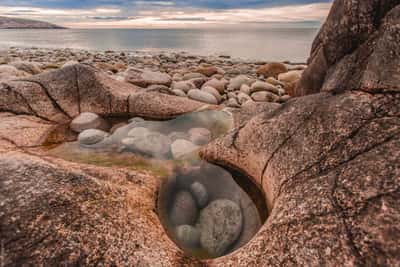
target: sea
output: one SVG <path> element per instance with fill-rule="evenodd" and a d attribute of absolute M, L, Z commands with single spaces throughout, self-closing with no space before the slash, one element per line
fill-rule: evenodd
<path fill-rule="evenodd" d="M 312 42 L 318 31 L 318 26 L 306 27 L 291 27 L 287 25 L 283 27 L 208 29 L 95 29 L 27 30 L 0 30 L 0 49 L 6 49 L 10 47 L 62 48 L 83 49 L 94 51 L 103 51 L 107 50 L 122 51 L 167 52 L 186 52 L 190 54 L 202 56 L 215 55 L 224 55 L 247 60 L 280 61 L 288 61 L 300 63 L 306 62 L 310 52 Z"/>

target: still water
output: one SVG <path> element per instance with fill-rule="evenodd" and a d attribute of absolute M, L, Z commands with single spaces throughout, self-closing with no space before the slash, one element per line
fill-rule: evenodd
<path fill-rule="evenodd" d="M 225 255 L 245 245 L 257 232 L 266 218 L 266 211 L 265 202 L 262 194 L 250 180 L 236 172 L 230 172 L 218 166 L 213 165 L 200 159 L 198 153 L 199 149 L 221 135 L 227 133 L 233 126 L 233 119 L 230 113 L 223 111 L 203 111 L 180 116 L 170 121 L 146 121 L 141 118 L 134 118 L 122 124 L 118 123 L 116 129 L 95 142 L 88 143 L 81 137 L 94 130 L 86 130 L 79 135 L 78 142 L 65 143 L 46 152 L 50 155 L 58 157 L 71 161 L 102 166 L 123 167 L 151 172 L 159 176 L 162 182 L 158 191 L 157 210 L 161 222 L 170 238 L 188 255 L 200 258 L 213 258 Z"/>
<path fill-rule="evenodd" d="M 253 60 L 276 60 L 280 61 L 289 60 L 293 62 L 305 62 L 309 54 L 312 42 L 318 30 L 317 26 L 309 27 L 253 28 L 243 29 L 127 29 L 78 29 L 56 30 L 0 30 L 0 48 L 6 48 L 11 46 L 85 49 L 99 51 L 105 50 L 126 51 L 146 51 L 157 52 L 161 51 L 172 52 L 186 52 L 196 55 L 227 55 L 237 58 Z"/>

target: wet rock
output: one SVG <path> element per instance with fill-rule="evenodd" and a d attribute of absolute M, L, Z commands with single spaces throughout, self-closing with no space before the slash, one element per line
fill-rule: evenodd
<path fill-rule="evenodd" d="M 189 130 L 189 134 L 190 136 L 189 138 L 194 144 L 199 145 L 204 145 L 210 142 L 211 141 L 212 135 L 211 131 L 205 128 L 193 128 Z"/>
<path fill-rule="evenodd" d="M 200 231 L 200 241 L 201 245 L 207 252 L 216 257 L 222 255 L 227 252 L 228 248 L 237 240 L 241 233 L 243 221 L 241 208 L 236 203 L 225 199 L 219 199 L 212 202 L 200 212 L 198 223 L 198 228 Z"/>
<path fill-rule="evenodd" d="M 209 195 L 207 190 L 205 186 L 202 184 L 198 182 L 194 182 L 190 187 L 190 190 L 196 201 L 199 207 L 202 208 L 206 206 L 209 200 Z"/>
<path fill-rule="evenodd" d="M 172 140 L 170 141 L 175 141 L 179 139 L 189 140 L 189 136 L 190 137 L 188 133 L 182 132 L 172 132 L 167 136 Z"/>
<path fill-rule="evenodd" d="M 131 124 L 134 123 L 132 124 L 137 123 L 144 122 L 145 120 L 143 118 L 139 117 L 135 117 L 130 119 L 127 121 Z"/>
<path fill-rule="evenodd" d="M 259 91 L 261 92 L 256 92 L 252 94 L 251 93 L 251 97 L 254 101 L 259 102 L 276 102 L 279 100 L 279 96 L 276 95 L 270 92 L 264 91 Z"/>
<path fill-rule="evenodd" d="M 269 63 L 259 67 L 256 72 L 258 76 L 263 76 L 266 78 L 272 77 L 277 78 L 279 74 L 287 72 L 288 70 L 285 64 L 276 62 L 272 62 L 274 63 Z"/>
<path fill-rule="evenodd" d="M 185 156 L 186 155 L 190 154 L 199 149 L 199 146 L 198 146 L 191 142 L 185 139 L 176 139 L 171 145 L 171 152 L 174 159 L 179 159 Z"/>
<path fill-rule="evenodd" d="M 161 85 L 170 86 L 170 85 L 172 81 L 171 77 L 167 74 L 165 73 L 143 70 L 135 68 L 130 68 L 126 70 L 125 75 L 125 81 L 141 87 L 145 88 L 151 85 Z"/>
<path fill-rule="evenodd" d="M 273 85 L 266 82 L 258 81 L 257 81 L 251 85 L 250 94 L 254 93 L 255 92 L 263 91 L 267 91 L 271 92 L 275 94 L 279 94 L 279 89 Z"/>
<path fill-rule="evenodd" d="M 110 129 L 110 125 L 102 118 L 98 115 L 94 113 L 86 112 L 79 114 L 75 119 L 73 119 L 70 125 L 70 128 L 74 131 L 78 133 L 88 129 L 96 129 L 100 130 L 107 131 Z"/>
<path fill-rule="evenodd" d="M 210 104 L 218 105 L 218 102 L 214 95 L 211 94 L 207 92 L 196 89 L 193 89 L 188 92 L 188 97 L 191 99 L 202 102 Z"/>
<path fill-rule="evenodd" d="M 181 225 L 177 227 L 176 228 L 175 233 L 178 241 L 185 246 L 190 247 L 194 247 L 198 245 L 200 240 L 200 233 L 198 229 L 190 225 Z"/>
<path fill-rule="evenodd" d="M 108 133 L 100 130 L 94 129 L 87 129 L 89 130 L 85 130 L 79 134 L 78 139 L 79 143 L 82 145 L 88 145 L 88 146 L 96 144 L 102 141 L 107 137 Z"/>
<path fill-rule="evenodd" d="M 146 128 L 142 127 L 136 127 L 134 128 L 128 132 L 127 136 L 130 137 L 144 137 L 150 133 L 150 130 Z"/>
<path fill-rule="evenodd" d="M 156 132 L 148 132 L 147 134 L 142 131 L 140 135 L 132 136 L 122 139 L 121 144 L 128 150 L 137 153 L 156 158 L 168 158 L 170 154 L 170 150 L 171 140 L 166 136 Z"/>
<path fill-rule="evenodd" d="M 198 210 L 197 205 L 192 195 L 187 191 L 179 191 L 175 196 L 175 198 L 172 204 L 169 216 L 170 220 L 173 225 L 192 225 L 196 222 L 198 215 Z"/>

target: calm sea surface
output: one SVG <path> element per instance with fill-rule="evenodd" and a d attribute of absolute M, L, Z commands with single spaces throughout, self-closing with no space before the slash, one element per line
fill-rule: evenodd
<path fill-rule="evenodd" d="M 0 30 L 0 48 L 6 48 L 12 46 L 57 48 L 70 48 L 94 50 L 99 51 L 104 50 L 127 51 L 180 52 L 184 51 L 196 55 L 229 55 L 236 58 L 259 60 L 289 60 L 293 62 L 303 62 L 307 59 L 313 39 L 319 28 L 285 28 L 247 29 L 167 29 L 162 30 L 148 29 L 78 29 L 56 30 Z"/>

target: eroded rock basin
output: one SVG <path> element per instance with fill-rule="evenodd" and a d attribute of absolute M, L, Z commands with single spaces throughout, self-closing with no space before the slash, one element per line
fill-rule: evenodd
<path fill-rule="evenodd" d="M 221 135 L 227 133 L 233 126 L 233 119 L 230 113 L 223 111 L 202 111 L 180 116 L 175 119 L 167 121 L 147 121 L 139 117 L 131 118 L 124 122 L 107 126 L 112 129 L 106 133 L 107 127 L 100 123 L 102 129 L 82 129 L 77 141 L 65 143 L 49 149 L 47 154 L 71 161 L 110 167 L 121 167 L 150 172 L 164 179 L 158 192 L 157 212 L 167 234 L 187 255 L 202 259 L 219 257 L 227 254 L 245 245 L 258 231 L 266 218 L 266 209 L 262 193 L 258 189 L 250 180 L 238 173 L 234 173 L 201 160 L 198 155 L 199 149 Z"/>

